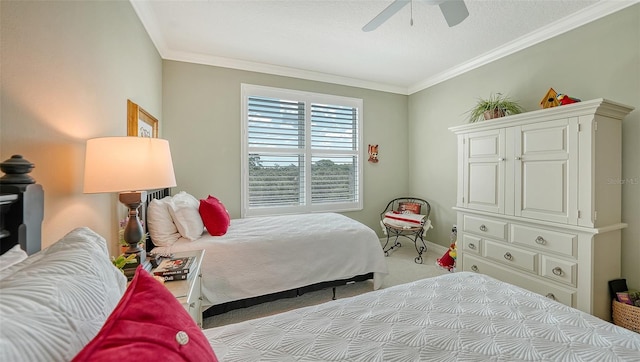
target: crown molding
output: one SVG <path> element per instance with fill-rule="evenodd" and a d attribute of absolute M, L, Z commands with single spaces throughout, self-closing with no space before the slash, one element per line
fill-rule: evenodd
<path fill-rule="evenodd" d="M 408 95 L 406 87 L 329 74 L 300 69 L 244 60 L 213 56 L 191 52 L 184 52 L 174 51 L 169 48 L 152 13 L 150 6 L 146 1 L 130 0 L 131 4 L 160 55 L 161 59 L 193 63 L 275 75 L 329 83 L 399 94 Z"/>
<path fill-rule="evenodd" d="M 162 55 L 162 59 L 187 62 L 220 67 L 268 74 L 329 83 L 348 86 L 399 94 L 408 95 L 406 87 L 380 83 L 359 79 L 300 69 L 269 64 L 215 56 L 184 52 L 177 52 L 169 51 Z"/>
<path fill-rule="evenodd" d="M 494 49 L 489 52 L 426 79 L 413 85 L 408 88 L 408 94 L 412 94 L 430 87 L 512 54 L 572 30 L 638 3 L 640 3 L 640 0 L 602 0 L 570 16 L 555 22 L 541 29 L 523 36 L 500 47 Z"/>
<path fill-rule="evenodd" d="M 400 86 L 312 71 L 257 62 L 213 56 L 189 52 L 179 52 L 170 50 L 149 8 L 143 1 L 135 0 L 129 0 L 159 53 L 162 59 L 179 61 L 256 72 L 355 87 L 405 95 L 410 95 L 522 50 L 601 18 L 636 4 L 640 3 L 640 0 L 602 0 L 574 14 L 492 50 L 482 55 L 437 74 L 407 87 Z"/>

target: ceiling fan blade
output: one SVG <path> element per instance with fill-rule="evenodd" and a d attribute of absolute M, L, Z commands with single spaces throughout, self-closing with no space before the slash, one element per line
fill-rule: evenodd
<path fill-rule="evenodd" d="M 362 28 L 363 31 L 368 32 L 376 29 L 392 16 L 396 13 L 412 0 L 396 0 L 392 3 Z"/>
<path fill-rule="evenodd" d="M 468 10 L 463 0 L 447 0 L 439 4 L 439 6 L 450 28 L 457 25 L 467 18 L 469 14 Z"/>

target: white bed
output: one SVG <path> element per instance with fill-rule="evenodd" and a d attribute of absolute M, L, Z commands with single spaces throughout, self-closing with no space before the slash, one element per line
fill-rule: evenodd
<path fill-rule="evenodd" d="M 462 272 L 419 281 L 267 317 L 210 329 L 203 331 L 220 361 L 432 361 L 453 360 L 476 361 L 640 361 L 640 335 L 523 289 L 479 274 Z"/>
<path fill-rule="evenodd" d="M 203 308 L 215 305 L 294 289 L 323 282 L 346 279 L 373 272 L 373 289 L 378 289 L 388 270 L 379 239 L 372 229 L 361 223 L 342 215 L 333 213 L 320 213 L 239 219 L 232 220 L 227 233 L 222 236 L 209 236 L 206 231 L 202 237 L 194 241 L 181 238 L 171 246 L 154 248 L 152 252 L 167 253 L 197 249 L 206 249 L 202 267 L 203 277 Z"/>

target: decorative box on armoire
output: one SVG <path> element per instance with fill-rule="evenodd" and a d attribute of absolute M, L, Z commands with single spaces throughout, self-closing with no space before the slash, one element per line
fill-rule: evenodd
<path fill-rule="evenodd" d="M 458 270 L 479 272 L 533 291 L 606 320 L 611 319 L 608 281 L 620 277 L 621 229 L 626 227 L 621 218 L 621 151 L 622 119 L 634 109 L 602 98 L 449 128 L 458 138 L 458 179 L 456 204 L 458 232 Z"/>
<path fill-rule="evenodd" d="M 41 242 L 41 229 L 44 211 L 44 194 L 42 186 L 35 183 L 34 179 L 28 175 L 35 166 L 20 155 L 14 155 L 9 159 L 0 164 L 0 170 L 6 174 L 0 178 L 0 193 L 6 201 L 2 207 L 5 214 L 3 229 L 4 235 L 0 254 L 11 248 L 6 245 L 14 245 L 18 242 L 28 254 L 32 254 L 40 250 Z M 9 195 L 16 195 L 15 198 Z"/>

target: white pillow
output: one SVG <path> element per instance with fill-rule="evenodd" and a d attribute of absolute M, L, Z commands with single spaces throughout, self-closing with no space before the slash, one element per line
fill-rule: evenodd
<path fill-rule="evenodd" d="M 28 257 L 27 253 L 21 248 L 19 244 L 17 244 L 0 256 L 0 271 L 10 267 L 15 264 L 19 263 Z"/>
<path fill-rule="evenodd" d="M 69 361 L 96 335 L 122 296 L 126 287 L 126 279 L 122 273 L 114 267 L 109 258 L 105 239 L 88 228 L 77 228 L 49 247 L 2 271 L 11 273 L 0 280 L 0 293 L 2 301 L 0 305 L 0 361 Z"/>
<path fill-rule="evenodd" d="M 176 226 L 180 234 L 185 238 L 192 241 L 200 238 L 204 231 L 204 225 L 198 209 L 199 207 L 199 201 L 193 196 L 183 191 L 182 191 L 172 197 L 170 204 L 169 211 Z"/>
<path fill-rule="evenodd" d="M 180 234 L 174 222 L 169 210 L 172 197 L 168 196 L 161 199 L 155 199 L 150 202 L 147 209 L 147 228 L 153 243 L 156 246 L 171 246 L 180 238 Z"/>

